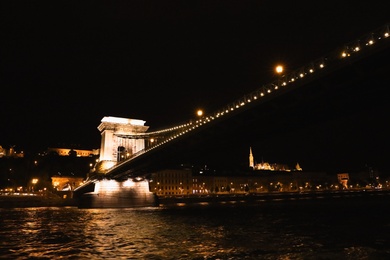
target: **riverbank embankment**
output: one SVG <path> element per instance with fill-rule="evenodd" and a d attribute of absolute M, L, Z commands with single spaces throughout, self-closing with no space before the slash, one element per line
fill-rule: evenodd
<path fill-rule="evenodd" d="M 260 203 L 275 202 L 297 202 L 311 200 L 318 200 L 365 199 L 384 199 L 390 201 L 390 190 L 345 190 L 341 191 L 322 191 L 300 192 L 275 192 L 236 194 L 208 195 L 171 196 L 158 197 L 158 206 L 169 207 L 195 205 L 203 205 L 216 206 L 244 204 L 251 204 L 255 205 Z"/>
<path fill-rule="evenodd" d="M 60 197 L 45 196 L 33 195 L 0 195 L 0 208 L 15 208 L 38 207 L 54 207 L 73 206 L 77 206 L 77 202 L 73 199 L 64 199 Z"/>
<path fill-rule="evenodd" d="M 291 192 L 273 192 L 257 193 L 235 194 L 220 194 L 198 195 L 193 194 L 184 196 L 156 196 L 156 201 L 155 205 L 158 207 L 169 207 L 192 206 L 206 205 L 211 206 L 219 206 L 245 204 L 250 204 L 254 205 L 262 203 L 273 202 L 299 202 L 311 200 L 332 200 L 363 199 L 385 200 L 390 202 L 390 190 L 376 190 L 354 190 L 332 191 Z M 70 206 L 79 207 L 78 200 L 70 197 L 64 198 L 57 196 L 45 196 L 33 194 L 23 195 L 6 195 L 2 194 L 0 197 L 0 208 L 15 208 L 38 207 L 63 207 Z"/>

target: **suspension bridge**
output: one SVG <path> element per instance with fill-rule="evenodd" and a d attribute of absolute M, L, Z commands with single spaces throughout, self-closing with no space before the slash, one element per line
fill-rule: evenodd
<path fill-rule="evenodd" d="M 261 127 L 261 121 L 272 107 L 292 107 L 301 101 L 309 102 L 315 97 L 321 97 L 329 101 L 335 91 L 353 91 L 353 86 L 359 84 L 366 84 L 367 86 L 377 78 L 388 78 L 389 68 L 389 25 L 387 24 L 375 30 L 338 48 L 331 52 L 287 74 L 282 75 L 275 80 L 264 85 L 213 112 L 196 119 L 192 118 L 185 122 L 181 122 L 175 125 L 154 131 L 147 131 L 148 127 L 143 125 L 144 121 L 127 119 L 121 124 L 128 126 L 133 130 L 112 132 L 112 138 L 105 138 L 106 145 L 103 150 L 110 146 L 110 154 L 116 154 L 107 159 L 101 156 L 94 172 L 83 185 L 77 188 L 74 192 L 80 196 L 94 190 L 95 184 L 107 180 L 112 180 L 120 182 L 129 179 L 141 179 L 148 175 L 151 171 L 168 167 L 174 163 L 197 143 L 212 140 L 222 133 L 230 133 L 231 137 L 238 128 Z M 99 130 L 104 131 L 110 127 L 111 132 L 118 124 L 102 121 Z M 117 141 L 113 144 L 106 144 L 113 138 Z M 313 102 L 317 102 L 322 99 L 315 98 Z M 130 142 L 132 149 L 127 147 Z M 107 151 L 102 153 L 107 155 Z"/>

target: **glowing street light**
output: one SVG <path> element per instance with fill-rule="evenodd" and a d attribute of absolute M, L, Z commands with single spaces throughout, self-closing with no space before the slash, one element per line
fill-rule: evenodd
<path fill-rule="evenodd" d="M 37 178 L 33 178 L 31 182 L 32 184 L 32 189 L 33 193 L 35 190 L 35 186 L 38 182 L 38 179 Z"/>
<path fill-rule="evenodd" d="M 156 140 L 154 138 L 150 138 L 149 141 L 149 146 L 152 146 Z"/>
<path fill-rule="evenodd" d="M 282 72 L 283 74 L 284 69 L 282 65 L 277 65 L 275 68 L 275 72 L 280 75 Z"/>
<path fill-rule="evenodd" d="M 203 110 L 199 109 L 198 111 L 197 109 L 197 115 L 198 117 L 202 117 L 203 115 Z"/>
<path fill-rule="evenodd" d="M 284 85 L 284 83 L 282 83 L 282 77 L 285 77 L 281 74 L 284 72 L 284 67 L 282 65 L 278 65 L 275 67 L 275 71 L 277 75 L 278 85 L 280 85 L 278 84 Z"/>

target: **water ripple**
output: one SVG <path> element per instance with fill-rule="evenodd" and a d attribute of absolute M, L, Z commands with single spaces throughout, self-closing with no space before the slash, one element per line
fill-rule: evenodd
<path fill-rule="evenodd" d="M 200 259 L 204 260 L 231 259 L 388 259 L 390 255 L 390 221 L 387 217 L 390 210 L 375 211 L 369 218 L 356 214 L 361 208 L 340 207 L 337 212 L 332 211 L 335 205 L 315 205 L 278 206 L 254 208 L 208 209 L 204 208 L 176 209 L 147 208 L 141 209 L 101 209 L 47 208 L 0 209 L 1 216 L 0 227 L 0 259 L 7 259 L 171 259 Z"/>

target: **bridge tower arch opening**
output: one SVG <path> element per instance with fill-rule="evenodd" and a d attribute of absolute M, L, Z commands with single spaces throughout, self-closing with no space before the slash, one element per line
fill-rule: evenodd
<path fill-rule="evenodd" d="M 106 165 L 102 168 L 110 168 L 119 162 L 126 159 L 145 148 L 145 142 L 144 138 L 137 138 L 137 134 L 143 134 L 148 130 L 149 126 L 144 125 L 146 121 L 135 119 L 117 117 L 107 116 L 102 119 L 98 129 L 101 134 L 101 141 L 99 163 Z"/>

